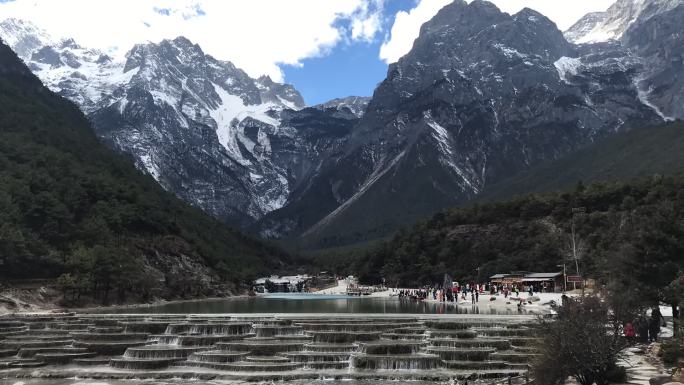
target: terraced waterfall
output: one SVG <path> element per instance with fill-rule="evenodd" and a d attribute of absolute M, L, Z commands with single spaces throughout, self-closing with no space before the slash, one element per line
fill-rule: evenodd
<path fill-rule="evenodd" d="M 191 378 L 205 380 L 247 380 L 251 381 L 317 379 L 398 379 L 447 381 L 501 378 L 524 375 L 534 354 L 535 331 L 531 327 L 532 316 L 424 315 L 367 316 L 335 315 L 137 315 L 56 314 L 0 317 L 0 378 L 39 378 L 150 379 Z"/>

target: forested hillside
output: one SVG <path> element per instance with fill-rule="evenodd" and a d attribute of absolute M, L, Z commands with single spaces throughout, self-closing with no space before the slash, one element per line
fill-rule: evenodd
<path fill-rule="evenodd" d="M 482 204 L 467 208 L 456 208 L 439 214 L 407 231 L 400 232 L 393 239 L 367 254 L 358 264 L 357 268 L 364 282 L 379 282 L 383 277 L 391 285 L 422 285 L 440 283 L 444 273 L 449 273 L 459 280 L 483 280 L 496 273 L 506 273 L 516 270 L 539 271 L 559 271 L 559 264 L 566 263 L 570 272 L 575 272 L 570 243 L 571 225 L 575 221 L 580 258 L 579 265 L 581 274 L 597 278 L 600 282 L 623 281 L 643 295 L 655 295 L 684 271 L 684 177 L 665 177 L 657 175 L 646 179 L 624 182 L 600 182 L 586 187 L 581 183 L 571 192 L 524 196 L 507 202 Z M 573 207 L 587 210 L 584 214 L 573 214 Z"/>
<path fill-rule="evenodd" d="M 616 135 L 611 136 L 581 150 L 554 161 L 546 162 L 514 175 L 503 181 L 487 187 L 483 193 L 475 201 L 482 202 L 503 200 L 532 193 L 572 189 L 579 180 L 587 184 L 597 181 L 611 181 L 650 176 L 656 174 L 671 174 L 684 172 L 684 123 L 677 121 L 659 126 L 638 128 Z"/>
<path fill-rule="evenodd" d="M 206 292 L 218 282 L 237 283 L 258 273 L 273 269 L 289 261 L 287 254 L 228 228 L 162 190 L 151 177 L 141 174 L 129 161 L 102 146 L 93 133 L 89 122 L 74 104 L 46 89 L 7 46 L 0 43 L 0 279 L 57 278 L 64 288 L 75 297 L 92 294 L 106 301 L 114 292 L 121 301 L 132 291 L 145 297 L 152 295 L 193 295 Z"/>

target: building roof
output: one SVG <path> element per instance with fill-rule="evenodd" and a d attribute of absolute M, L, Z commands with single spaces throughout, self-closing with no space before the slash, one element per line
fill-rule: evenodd
<path fill-rule="evenodd" d="M 523 279 L 523 280 L 530 279 L 552 279 L 558 277 L 562 275 L 562 272 L 558 272 L 554 273 L 530 273 L 525 275 Z"/>
<path fill-rule="evenodd" d="M 543 281 L 550 281 L 562 276 L 562 272 L 544 273 L 527 273 L 515 272 L 511 274 L 496 274 L 490 277 L 490 280 L 505 279 L 503 278 L 519 279 L 522 281 L 538 282 Z"/>

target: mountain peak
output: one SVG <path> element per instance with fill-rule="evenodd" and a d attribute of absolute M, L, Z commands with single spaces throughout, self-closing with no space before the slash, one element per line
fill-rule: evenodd
<path fill-rule="evenodd" d="M 265 86 L 273 85 L 274 83 L 274 82 L 269 75 L 263 75 L 257 79 L 259 83 L 263 84 Z"/>
<path fill-rule="evenodd" d="M 66 38 L 68 39 L 63 39 L 59 44 L 59 48 L 63 48 L 62 49 L 66 48 L 77 49 L 81 48 L 76 42 L 73 38 Z"/>
<path fill-rule="evenodd" d="M 165 40 L 159 45 L 163 46 L 168 45 L 173 47 L 178 50 L 182 54 L 188 54 L 198 56 L 205 56 L 205 54 L 201 47 L 198 44 L 194 43 L 189 39 L 183 36 L 179 36 L 172 40 Z"/>
<path fill-rule="evenodd" d="M 537 11 L 531 8 L 525 7 L 513 16 L 516 21 L 520 20 L 524 20 L 536 23 L 539 22 L 543 22 L 549 24 L 553 24 L 555 27 L 555 23 L 554 23 L 544 15 Z"/>
<path fill-rule="evenodd" d="M 3 40 L 18 56 L 24 60 L 28 59 L 35 50 L 46 45 L 52 44 L 52 40 L 48 34 L 43 30 L 39 28 L 31 22 L 14 18 L 9 18 L 0 22 L 0 36 Z"/>
<path fill-rule="evenodd" d="M 475 0 L 469 4 L 462 0 L 456 0 L 444 7 L 430 20 L 421 26 L 420 36 L 438 33 L 444 30 L 454 28 L 482 28 L 487 27 L 500 21 L 506 15 L 502 12 L 493 3 L 482 0 Z"/>
<path fill-rule="evenodd" d="M 342 111 L 347 110 L 353 114 L 357 117 L 362 117 L 370 101 L 371 97 L 351 96 L 346 97 L 333 99 L 313 107 L 321 110 L 334 109 L 338 111 Z"/>
<path fill-rule="evenodd" d="M 200 46 L 194 43 L 189 39 L 184 36 L 181 35 L 170 41 L 178 47 L 183 48 L 189 49 L 190 48 L 201 49 Z"/>
<path fill-rule="evenodd" d="M 638 20 L 645 20 L 651 17 L 668 11 L 673 9 L 679 5 L 684 4 L 684 0 L 618 0 L 604 12 L 595 12 L 587 14 L 565 32 L 565 36 L 567 40 L 576 44 L 603 42 L 611 40 L 619 40 L 627 30 Z"/>

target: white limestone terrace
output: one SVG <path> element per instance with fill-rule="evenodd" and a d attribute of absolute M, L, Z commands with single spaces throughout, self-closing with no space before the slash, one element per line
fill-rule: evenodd
<path fill-rule="evenodd" d="M 526 374 L 528 360 L 534 357 L 535 330 L 529 326 L 534 316 L 431 315 L 373 314 L 368 315 L 310 314 L 153 315 L 61 314 L 23 315 L 0 317 L 0 353 L 0 377 L 23 379 L 40 378 L 62 379 L 70 378 L 106 380 L 192 378 L 202 380 L 236 380 L 263 381 L 316 379 L 421 380 L 437 381 L 489 379 Z"/>
<path fill-rule="evenodd" d="M 0 316 L 0 378 L 10 383 L 61 385 L 91 383 L 121 384 L 134 380 L 152 380 L 156 383 L 183 384 L 190 380 L 197 384 L 230 381 L 281 381 L 293 384 L 311 384 L 319 380 L 331 385 L 359 379 L 368 384 L 382 384 L 389 380 L 449 384 L 465 380 L 474 385 L 484 384 L 513 375 L 524 381 L 530 360 L 535 357 L 538 338 L 534 326 L 535 315 L 434 314 L 269 314 L 265 313 L 237 314 L 121 314 L 25 313 Z M 654 366 L 645 361 L 642 353 L 633 349 L 628 352 L 628 372 L 633 384 L 664 373 L 664 368 Z"/>

